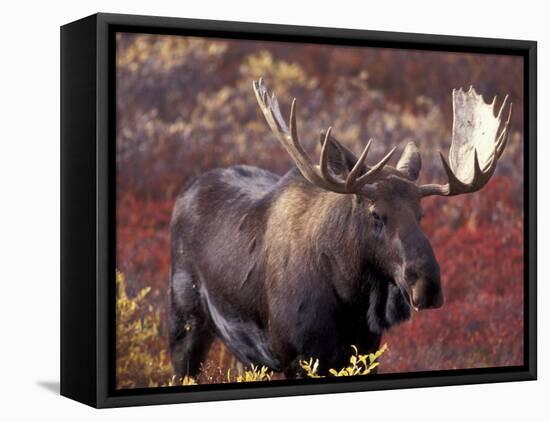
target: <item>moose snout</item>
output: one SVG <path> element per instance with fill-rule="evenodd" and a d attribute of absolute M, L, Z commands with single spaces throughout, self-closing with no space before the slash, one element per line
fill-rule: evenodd
<path fill-rule="evenodd" d="M 409 291 L 411 304 L 416 310 L 440 308 L 444 302 L 444 298 L 440 278 L 439 266 L 435 260 L 429 260 L 422 263 L 424 265 L 418 265 L 413 268 L 409 267 L 406 271 L 406 277 L 409 287 Z"/>
<path fill-rule="evenodd" d="M 410 232 L 407 238 L 408 244 L 411 248 L 406 260 L 405 280 L 407 282 L 411 305 L 417 310 L 438 308 L 443 305 L 444 299 L 440 278 L 440 268 L 429 242 L 422 232 Z"/>
<path fill-rule="evenodd" d="M 417 310 L 426 309 L 432 309 L 439 308 L 443 305 L 444 301 L 443 293 L 439 279 L 435 280 L 427 278 L 418 278 L 411 288 L 411 298 L 412 304 Z"/>

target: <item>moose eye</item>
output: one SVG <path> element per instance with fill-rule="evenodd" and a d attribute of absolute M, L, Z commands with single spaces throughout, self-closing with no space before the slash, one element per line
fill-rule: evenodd
<path fill-rule="evenodd" d="M 387 218 L 384 216 L 382 216 L 375 211 L 371 211 L 371 216 L 377 225 L 378 224 L 384 224 L 387 222 Z"/>

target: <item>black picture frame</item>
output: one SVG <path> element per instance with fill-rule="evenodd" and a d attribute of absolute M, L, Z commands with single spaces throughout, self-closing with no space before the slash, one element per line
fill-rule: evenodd
<path fill-rule="evenodd" d="M 537 287 L 536 264 L 536 148 L 537 44 L 533 41 L 526 41 L 310 27 L 111 14 L 99 13 L 61 27 L 61 395 L 65 396 L 98 408 L 125 406 L 358 391 L 528 380 L 537 379 L 536 291 Z M 441 51 L 518 55 L 524 58 L 525 128 L 525 218 L 524 365 L 515 367 L 451 370 L 397 374 L 385 374 L 345 381 L 323 380 L 291 380 L 260 383 L 206 385 L 125 390 L 115 390 L 114 383 L 115 225 L 114 219 L 115 171 L 115 96 L 114 35 L 117 31 L 188 35 L 225 38 L 269 40 L 363 46 L 391 47 Z"/>

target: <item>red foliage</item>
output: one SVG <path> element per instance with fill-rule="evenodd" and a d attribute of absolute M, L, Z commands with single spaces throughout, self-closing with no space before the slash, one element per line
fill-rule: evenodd
<path fill-rule="evenodd" d="M 134 282 L 127 288 L 137 290 L 147 285 L 165 292 L 168 285 L 170 255 L 169 240 L 169 225 L 173 204 L 173 200 L 150 200 L 137 197 L 131 193 L 127 193 L 117 200 L 117 230 L 116 234 L 117 240 L 117 268 Z"/>
<path fill-rule="evenodd" d="M 479 194 L 453 198 L 435 198 L 426 200 L 425 208 L 424 229 L 430 239 L 441 268 L 446 304 L 440 309 L 415 313 L 410 321 L 392 329 L 383 340 L 390 345 L 380 367 L 381 372 L 400 372 L 442 369 L 521 365 L 523 357 L 523 222 L 521 189 L 514 192 L 510 178 L 498 176 Z M 169 224 L 173 200 L 149 200 L 135 197 L 129 192 L 118 199 L 117 212 L 117 267 L 133 280 L 132 288 L 137 289 L 150 284 L 153 288 L 152 303 L 165 313 L 166 295 L 169 272 Z M 209 355 L 209 366 L 234 366 L 234 359 L 222 344 L 215 344 Z"/>

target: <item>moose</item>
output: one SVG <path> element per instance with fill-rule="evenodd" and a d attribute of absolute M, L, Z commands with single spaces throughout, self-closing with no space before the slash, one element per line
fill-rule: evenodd
<path fill-rule="evenodd" d="M 330 127 L 321 133 L 321 150 L 319 164 L 314 163 L 301 145 L 298 134 L 295 97 L 292 102 L 288 124 L 283 117 L 277 101 L 261 80 L 253 81 L 253 88 L 260 108 L 269 126 L 296 165 L 282 177 L 256 167 L 241 165 L 208 171 L 189 184 L 176 199 L 171 222 L 171 260 L 169 340 L 174 370 L 178 376 L 196 376 L 214 338 L 219 337 L 243 364 L 261 364 L 290 378 L 305 376 L 299 362 L 312 357 L 320 359 L 319 374 L 346 365 L 352 344 L 366 353 L 379 349 L 383 331 L 410 318 L 413 311 L 442 307 L 444 301 L 439 266 L 429 241 L 420 226 L 422 198 L 433 195 L 452 196 L 476 192 L 488 183 L 506 146 L 512 108 L 510 104 L 506 122 L 502 117 L 508 97 L 504 100 L 495 118 L 495 100 L 489 105 L 472 87 L 467 91 L 453 90 L 453 128 L 448 161 L 440 153 L 447 184 L 415 184 L 421 169 L 421 157 L 414 143 L 408 143 L 394 168 L 387 164 L 396 152 L 395 146 L 375 165 L 365 165 L 372 138 L 358 157 L 332 136 Z"/>

